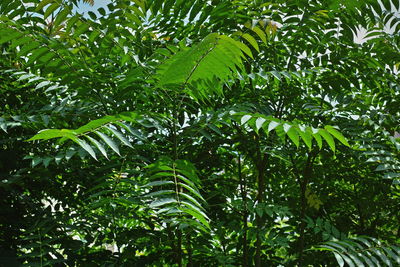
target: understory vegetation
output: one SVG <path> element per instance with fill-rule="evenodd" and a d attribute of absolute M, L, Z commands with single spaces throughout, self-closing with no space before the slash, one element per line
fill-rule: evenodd
<path fill-rule="evenodd" d="M 82 13 L 79 8 L 82 4 L 95 5 L 96 0 L 0 0 L 0 266 L 340 266 L 400 266 L 400 88 L 399 79 L 400 53 L 400 5 L 394 1 L 310 0 L 275 1 L 245 0 L 110 0 L 107 7 Z"/>

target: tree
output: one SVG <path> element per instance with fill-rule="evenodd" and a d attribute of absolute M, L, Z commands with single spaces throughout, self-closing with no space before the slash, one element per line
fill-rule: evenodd
<path fill-rule="evenodd" d="M 397 129 L 399 96 L 397 73 L 399 57 L 395 3 L 372 3 L 355 4 L 351 1 L 209 1 L 111 1 L 108 8 L 82 15 L 74 11 L 78 1 L 30 1 L 5 1 L 0 4 L 0 44 L 4 52 L 1 59 L 2 99 L 0 126 L 4 132 L 1 173 L 4 178 L 0 189 L 4 192 L 1 247 L 10 260 L 31 265 L 122 265 L 253 266 L 344 264 L 361 266 L 359 262 L 397 262 L 400 256 L 399 249 L 394 244 L 399 241 L 398 214 L 399 141 L 393 135 Z M 374 252 L 379 258 L 364 252 L 362 242 L 370 249 L 369 239 L 357 235 L 370 235 L 378 246 Z M 364 30 L 368 34 L 356 40 Z M 326 255 L 317 250 L 333 251 Z"/>

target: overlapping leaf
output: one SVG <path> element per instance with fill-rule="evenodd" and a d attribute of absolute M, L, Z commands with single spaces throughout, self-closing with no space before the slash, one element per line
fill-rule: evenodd
<path fill-rule="evenodd" d="M 140 115 L 134 112 L 127 112 L 112 116 L 106 116 L 96 120 L 94 120 L 79 128 L 74 130 L 64 129 L 44 129 L 27 141 L 46 140 L 57 138 L 61 142 L 62 142 L 68 139 L 73 141 L 89 153 L 92 157 L 96 159 L 96 151 L 99 151 L 103 155 L 108 158 L 106 148 L 107 147 L 111 148 L 115 153 L 120 154 L 119 149 L 118 142 L 130 147 L 131 147 L 130 140 L 126 135 L 130 135 L 131 129 L 129 126 L 120 122 L 137 122 L 140 117 Z M 85 139 L 86 139 L 90 142 L 88 143 Z"/>
<path fill-rule="evenodd" d="M 146 195 L 149 200 L 149 206 L 157 211 L 158 214 L 176 222 L 179 224 L 183 223 L 195 226 L 197 228 L 207 231 L 210 227 L 208 222 L 209 220 L 202 205 L 206 202 L 199 192 L 200 181 L 195 168 L 189 161 L 179 160 L 174 161 L 165 157 L 148 166 L 150 182 L 144 186 L 153 190 Z"/>
<path fill-rule="evenodd" d="M 188 93 L 196 98 L 201 99 L 208 97 L 212 94 L 222 94 L 220 83 L 224 82 L 233 77 L 238 68 L 242 68 L 244 53 L 251 56 L 250 49 L 242 43 L 238 42 L 227 36 L 216 34 L 209 35 L 201 42 L 191 47 L 186 47 L 173 56 L 168 59 L 158 68 L 156 77 L 158 80 L 158 86 L 163 87 L 182 87 L 190 92 Z"/>
<path fill-rule="evenodd" d="M 340 267 L 347 266 L 400 266 L 400 249 L 398 246 L 385 244 L 375 238 L 363 236 L 341 240 L 328 241 L 315 248 L 318 250 L 325 251 L 329 251 L 333 253 Z"/>
<path fill-rule="evenodd" d="M 274 129 L 283 142 L 286 136 L 298 147 L 301 139 L 309 149 L 312 150 L 312 140 L 315 139 L 319 148 L 322 149 L 322 139 L 326 142 L 332 151 L 335 151 L 336 147 L 335 143 L 335 139 L 337 140 L 346 146 L 350 146 L 348 143 L 346 138 L 334 127 L 328 125 L 323 128 L 315 128 L 292 122 L 288 122 L 260 114 L 254 114 L 234 113 L 234 111 L 231 115 L 233 119 L 237 121 L 242 127 L 248 127 L 257 132 L 262 129 L 268 134 Z"/>

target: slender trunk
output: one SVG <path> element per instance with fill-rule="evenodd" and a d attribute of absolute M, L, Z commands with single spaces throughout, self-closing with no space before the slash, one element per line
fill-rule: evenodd
<path fill-rule="evenodd" d="M 305 230 L 306 222 L 305 220 L 307 203 L 306 194 L 306 189 L 312 174 L 312 162 L 315 156 L 310 153 L 309 152 L 306 163 L 303 170 L 303 177 L 301 178 L 299 173 L 297 172 L 300 189 L 300 220 L 299 243 L 299 255 L 298 266 L 301 267 L 303 266 L 303 258 L 305 243 Z M 292 160 L 293 164 L 294 164 L 293 158 Z"/>
<path fill-rule="evenodd" d="M 261 233 L 263 226 L 263 222 L 262 217 L 257 214 L 256 215 L 257 236 L 255 247 L 256 245 L 255 265 L 257 267 L 261 267 L 261 245 L 262 247 L 261 240 Z M 258 176 L 258 191 L 257 200 L 258 204 L 264 203 L 263 202 L 264 195 L 263 193 L 265 190 L 264 172 L 259 169 Z"/>
<path fill-rule="evenodd" d="M 306 192 L 307 181 L 303 178 L 300 182 L 300 207 L 300 217 L 299 246 L 299 267 L 303 266 L 303 255 L 305 239 L 304 237 L 305 231 L 305 215 L 307 202 L 306 201 L 306 196 L 305 192 Z"/>
<path fill-rule="evenodd" d="M 259 138 L 260 137 L 256 136 L 257 148 L 257 160 L 256 164 L 257 170 L 257 182 L 258 186 L 257 193 L 257 200 L 258 206 L 264 202 L 264 193 L 266 189 L 265 177 L 265 173 L 267 157 L 266 155 L 262 156 L 259 142 Z M 257 214 L 256 215 L 257 237 L 255 247 L 256 245 L 255 264 L 256 267 L 261 267 L 261 249 L 262 245 L 261 238 L 261 234 L 263 226 L 263 221 L 262 217 Z"/>
<path fill-rule="evenodd" d="M 173 154 L 173 160 L 175 165 L 175 162 L 178 158 L 178 151 L 177 153 L 178 146 L 178 142 L 177 137 L 178 139 L 177 129 L 178 113 L 176 105 L 174 105 L 172 110 L 173 120 L 172 130 L 173 146 L 172 150 Z M 175 249 L 176 261 L 179 267 L 182 267 L 183 256 L 182 245 L 182 232 L 178 229 L 175 230 L 175 235 L 177 238 L 177 243 L 175 247 Z M 176 195 L 181 189 L 178 185 L 176 179 L 175 181 L 176 191 Z M 178 200 L 179 203 L 179 197 L 177 196 Z"/>
<path fill-rule="evenodd" d="M 172 252 L 172 259 L 176 260 L 176 262 L 179 262 L 175 259 L 177 258 L 177 254 L 178 250 L 177 245 L 175 241 L 175 236 L 172 228 L 171 228 L 169 224 L 168 223 L 166 229 L 167 233 L 171 248 Z"/>
<path fill-rule="evenodd" d="M 187 267 L 193 267 L 193 260 L 192 256 L 193 254 L 191 242 L 191 236 L 189 232 L 186 236 L 187 246 L 188 262 Z"/>
<path fill-rule="evenodd" d="M 182 250 L 182 232 L 180 230 L 176 230 L 177 240 L 177 252 L 176 250 L 177 256 L 177 263 L 179 267 L 182 267 L 182 257 L 183 259 Z"/>
<path fill-rule="evenodd" d="M 246 181 L 243 177 L 242 175 L 241 158 L 239 153 L 238 162 L 238 174 L 241 194 L 243 206 L 242 219 L 243 228 L 242 247 L 243 252 L 242 259 L 242 265 L 243 267 L 247 267 L 248 265 L 248 254 L 247 233 L 247 219 L 248 215 L 247 208 L 247 186 Z"/>

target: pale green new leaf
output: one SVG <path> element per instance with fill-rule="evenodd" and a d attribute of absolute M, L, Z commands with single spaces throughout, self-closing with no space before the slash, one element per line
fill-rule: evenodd
<path fill-rule="evenodd" d="M 65 129 L 60 129 L 62 130 L 56 129 L 47 129 L 43 130 L 39 131 L 40 132 L 26 141 L 42 140 L 46 140 L 50 139 L 57 138 L 65 137 L 71 139 L 75 138 L 75 134 L 73 131 Z"/>
<path fill-rule="evenodd" d="M 243 63 L 242 60 L 244 56 L 242 52 L 243 48 L 243 44 L 229 37 L 213 33 L 204 38 L 201 42 L 191 47 L 186 47 L 182 49 L 159 66 L 156 76 L 159 87 L 179 87 L 183 86 L 193 96 L 199 98 L 207 98 L 214 93 L 221 94 L 221 86 L 215 83 L 224 82 L 233 77 L 235 72 L 238 68 L 242 68 Z M 191 84 L 193 86 L 185 86 Z"/>
<path fill-rule="evenodd" d="M 259 53 L 260 51 L 257 41 L 250 35 L 246 33 L 247 34 L 243 34 L 241 37 L 248 41 Z"/>

